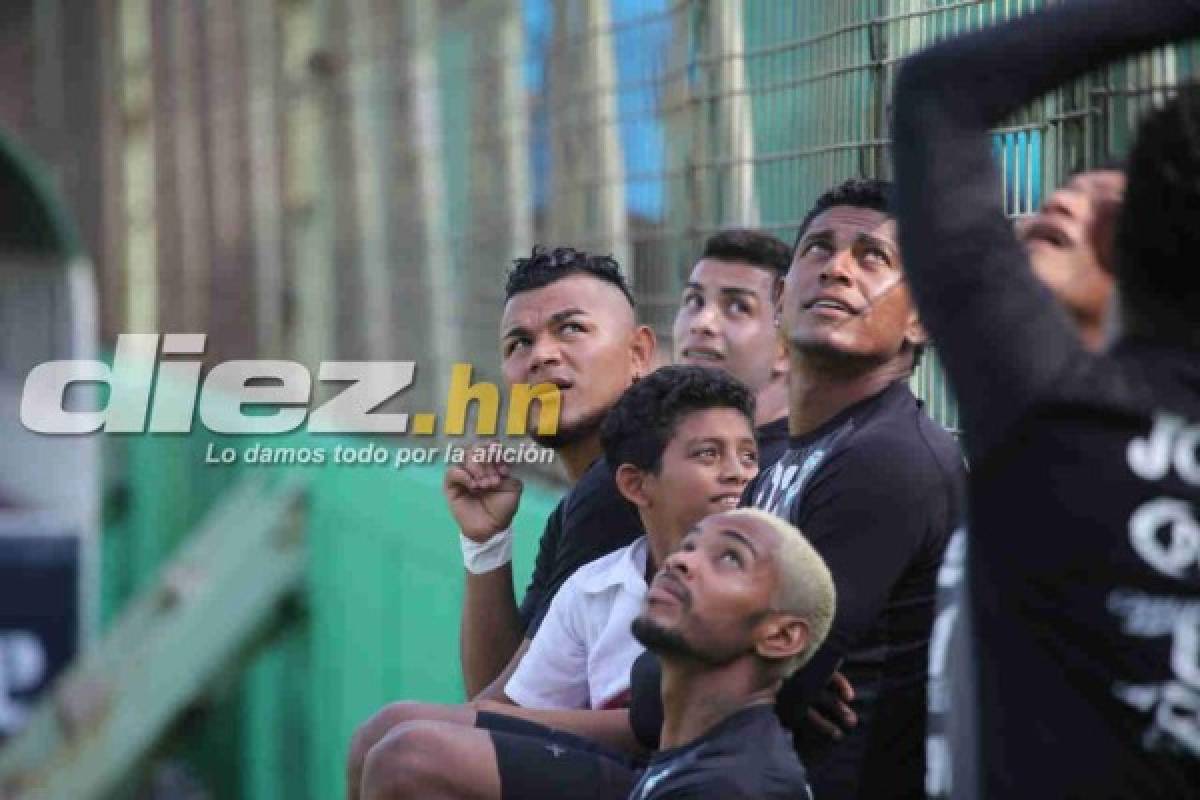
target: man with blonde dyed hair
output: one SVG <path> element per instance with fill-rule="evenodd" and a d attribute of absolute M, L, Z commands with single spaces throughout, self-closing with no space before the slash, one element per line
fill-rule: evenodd
<path fill-rule="evenodd" d="M 754 509 L 741 509 L 709 516 L 692 529 L 654 577 L 633 633 L 661 661 L 664 720 L 660 737 L 661 747 L 632 793 L 629 800 L 768 800 L 811 796 L 805 774 L 787 733 L 774 713 L 774 701 L 784 679 L 810 659 L 830 630 L 835 608 L 834 582 L 822 558 L 795 527 L 776 517 Z"/>
<path fill-rule="evenodd" d="M 785 673 L 786 678 L 808 662 L 815 651 L 825 639 L 832 625 L 836 602 L 836 592 L 829 569 L 821 557 L 799 530 L 785 520 L 755 508 L 743 508 L 734 512 L 737 517 L 759 521 L 775 530 L 779 540 L 778 567 L 783 573 L 778 582 L 775 608 L 795 614 L 809 625 L 809 645 L 791 661 Z"/>

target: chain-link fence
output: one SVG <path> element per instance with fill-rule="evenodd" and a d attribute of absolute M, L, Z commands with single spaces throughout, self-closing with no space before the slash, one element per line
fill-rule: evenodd
<path fill-rule="evenodd" d="M 932 41 L 1034 9 L 1044 0 L 265 0 L 192 3 L 114 0 L 99 13 L 99 28 L 110 33 L 99 48 L 101 159 L 58 153 L 77 179 L 84 231 L 101 230 L 96 250 L 106 332 L 208 330 L 213 360 L 263 353 L 316 363 L 328 358 L 418 358 L 422 374 L 405 402 L 412 408 L 439 407 L 453 361 L 470 361 L 480 377 L 496 379 L 502 275 L 508 262 L 539 242 L 613 253 L 632 276 L 644 317 L 666 343 L 682 283 L 706 236 L 727 225 L 761 226 L 789 240 L 808 207 L 823 190 L 850 176 L 889 176 L 888 132 L 892 83 L 902 58 Z M 1099 71 L 1034 103 L 994 135 L 1009 211 L 1028 214 L 1069 173 L 1124 153 L 1136 120 L 1176 84 L 1197 74 L 1197 49 L 1170 48 Z M 941 421 L 954 426 L 953 405 L 931 357 L 914 382 Z"/>
<path fill-rule="evenodd" d="M 461 345 L 481 364 L 490 364 L 499 310 L 498 276 L 505 259 L 525 250 L 531 241 L 561 243 L 616 254 L 633 277 L 645 319 L 667 340 L 682 282 L 708 234 L 730 225 L 760 226 L 790 241 L 806 210 L 823 190 L 850 176 L 889 177 L 889 119 L 893 77 L 902 58 L 935 40 L 1031 10 L 1041 3 L 1025 0 L 853 0 L 781 3 L 774 0 L 527 0 L 519 19 L 498 27 L 492 14 L 463 12 L 444 20 L 443 36 L 469 41 L 470 57 L 447 56 L 438 85 L 465 114 L 443 120 L 457 302 L 450 317 L 437 322 L 462 331 Z M 1013 215 L 1033 212 L 1045 194 L 1072 173 L 1123 154 L 1137 119 L 1177 81 L 1194 73 L 1195 48 L 1168 48 L 1097 73 L 1038 101 L 995 133 L 995 150 L 1004 168 L 1006 205 Z M 937 418 L 954 428 L 957 414 L 934 357 L 926 360 L 913 381 Z"/>

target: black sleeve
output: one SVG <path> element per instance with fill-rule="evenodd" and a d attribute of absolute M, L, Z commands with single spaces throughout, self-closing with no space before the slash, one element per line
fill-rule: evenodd
<path fill-rule="evenodd" d="M 630 544 L 643 534 L 641 522 L 634 507 L 619 494 L 613 477 L 601 459 L 589 469 L 563 498 L 549 520 L 541 542 L 530 587 L 520 609 L 528 637 L 532 638 L 549 608 L 554 596 L 569 577 L 580 567 Z"/>
<path fill-rule="evenodd" d="M 959 395 L 967 449 L 977 459 L 1001 439 L 1006 429 L 1084 353 L 1068 320 L 1048 290 L 1033 275 L 1024 252 L 1004 214 L 1000 179 L 986 131 L 1039 95 L 1115 58 L 1200 32 L 1200 8 L 1182 0 L 1093 0 L 1065 3 L 997 27 L 951 39 L 907 60 L 898 77 L 894 102 L 894 146 L 899 234 L 906 269 L 919 310 Z"/>
<path fill-rule="evenodd" d="M 897 582 L 913 562 L 950 529 L 951 491 L 944 476 L 934 464 L 913 459 L 911 443 L 900 441 L 876 441 L 847 448 L 824 468 L 819 479 L 811 486 L 793 523 L 802 531 L 824 559 L 834 577 L 836 596 L 835 618 L 827 639 L 811 660 L 788 682 L 777 706 L 789 727 L 796 728 L 805 706 L 822 690 L 843 658 L 860 644 L 876 623 Z"/>
<path fill-rule="evenodd" d="M 688 776 L 674 781 L 669 780 L 646 796 L 645 800 L 757 800 L 757 796 L 746 792 L 735 779 L 709 773 L 702 778 Z"/>
<path fill-rule="evenodd" d="M 552 582 L 561 538 L 561 521 L 565 497 L 554 509 L 548 517 L 539 545 L 532 576 L 519 607 L 519 616 L 527 637 L 531 639 L 553 596 Z"/>
<path fill-rule="evenodd" d="M 664 711 L 661 694 L 661 664 L 653 652 L 646 650 L 635 659 L 631 668 L 630 688 L 631 694 L 629 707 L 630 725 L 639 744 L 651 751 L 659 749 L 661 730 L 664 719 Z"/>

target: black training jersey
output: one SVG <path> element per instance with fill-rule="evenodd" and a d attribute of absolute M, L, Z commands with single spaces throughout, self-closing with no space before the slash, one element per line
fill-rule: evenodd
<path fill-rule="evenodd" d="M 974 511 L 966 543 L 969 645 L 976 655 L 976 674 L 965 676 L 977 700 L 978 737 L 971 771 L 987 796 L 1018 796 L 1032 780 L 1028 772 L 1054 752 L 1055 771 L 1034 781 L 1045 796 L 1200 798 L 1200 449 L 1200 353 L 1178 360 L 1128 344 L 1095 364 L 1095 378 L 1075 384 L 1076 398 L 1062 396 L 1075 381 L 1066 381 L 1014 429 L 1012 442 L 981 459 L 970 497 Z M 1145 403 L 1125 395 L 1124 382 L 1138 383 L 1143 370 L 1154 370 L 1167 387 L 1146 386 Z"/>
<path fill-rule="evenodd" d="M 644 534 L 640 518 L 635 508 L 619 492 L 605 460 L 601 458 L 591 465 L 575 485 L 569 490 L 549 516 L 540 543 L 531 580 L 520 606 L 520 616 L 528 638 L 533 638 L 555 594 L 564 582 L 580 567 L 630 544 Z"/>
<path fill-rule="evenodd" d="M 728 717 L 698 739 L 687 745 L 659 752 L 655 755 L 630 795 L 628 800 L 812 800 L 804 770 L 796 756 L 789 736 L 769 706 L 756 704 Z"/>
<path fill-rule="evenodd" d="M 960 522 L 964 464 L 955 439 L 930 419 L 904 382 L 897 382 L 880 394 L 852 406 L 813 432 L 793 439 L 782 460 L 752 483 L 745 496 L 750 505 L 784 517 L 807 536 L 831 569 L 837 592 L 837 609 L 831 633 L 812 661 L 785 684 L 778 705 L 780 715 L 793 731 L 817 797 L 847 798 L 910 797 L 919 795 L 923 781 L 926 663 L 936 592 L 936 574 L 950 531 Z M 855 687 L 859 724 L 837 745 L 805 724 L 807 704 L 823 689 L 834 669 L 840 669 Z"/>
<path fill-rule="evenodd" d="M 788 428 L 788 420 L 786 416 L 760 426 L 756 428 L 755 435 L 758 451 L 758 462 L 760 471 L 765 470 L 777 462 L 787 449 L 789 437 Z"/>
<path fill-rule="evenodd" d="M 1037 280 L 1004 215 L 1002 187 L 986 130 L 1047 90 L 1116 57 L 1200 32 L 1200 7 L 1176 0 L 1064 3 L 1008 26 L 957 39 L 916 57 L 898 78 L 895 121 L 900 237 L 912 291 L 959 396 L 965 441 L 971 459 L 970 518 L 943 580 L 948 593 L 939 618 L 931 666 L 938 728 L 947 732 L 931 741 L 930 794 L 960 798 L 1184 798 L 1200 796 L 1200 352 L 1128 339 L 1102 357 L 1085 352 L 1049 291 Z"/>
<path fill-rule="evenodd" d="M 786 518 L 806 534 L 830 567 L 838 595 L 837 612 L 829 637 L 810 663 L 784 684 L 776 708 L 785 725 L 793 731 L 817 798 L 910 797 L 920 794 L 923 777 L 926 661 L 934 605 L 936 572 L 948 535 L 961 518 L 963 463 L 954 438 L 930 419 L 902 381 L 851 407 L 808 435 L 792 438 L 790 448 L 774 466 L 760 474 L 747 489 L 743 501 Z M 855 687 L 859 725 L 836 747 L 823 735 L 806 727 L 806 708 L 839 666 Z M 655 746 L 663 714 L 658 693 L 661 674 L 655 657 L 645 653 L 635 664 L 631 676 L 631 725 L 643 745 Z"/>
<path fill-rule="evenodd" d="M 661 730 L 664 719 L 664 711 L 661 695 L 661 666 L 655 654 L 650 651 L 644 651 L 635 660 L 631 668 L 629 716 L 631 729 L 640 745 L 651 752 L 659 747 Z"/>

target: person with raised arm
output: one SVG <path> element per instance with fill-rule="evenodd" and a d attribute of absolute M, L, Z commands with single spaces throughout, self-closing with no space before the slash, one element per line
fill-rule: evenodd
<path fill-rule="evenodd" d="M 1200 95 L 1186 88 L 1143 121 L 1126 168 L 1127 183 L 1115 240 L 1118 335 L 1102 354 L 1085 347 L 1065 312 L 1031 268 L 1030 256 L 1005 219 L 1000 177 L 987 131 L 1039 95 L 1115 59 L 1200 33 L 1200 5 L 1183 0 L 1066 2 L 935 46 L 904 63 L 896 83 L 894 132 L 900 242 L 913 295 L 958 395 L 966 449 L 971 460 L 969 520 L 961 555 L 964 572 L 930 670 L 947 678 L 940 701 L 948 733 L 931 753 L 926 790 L 934 797 L 1194 797 L 1200 782 L 1200 479 L 1200 271 L 1193 262 L 1200 240 Z"/>

